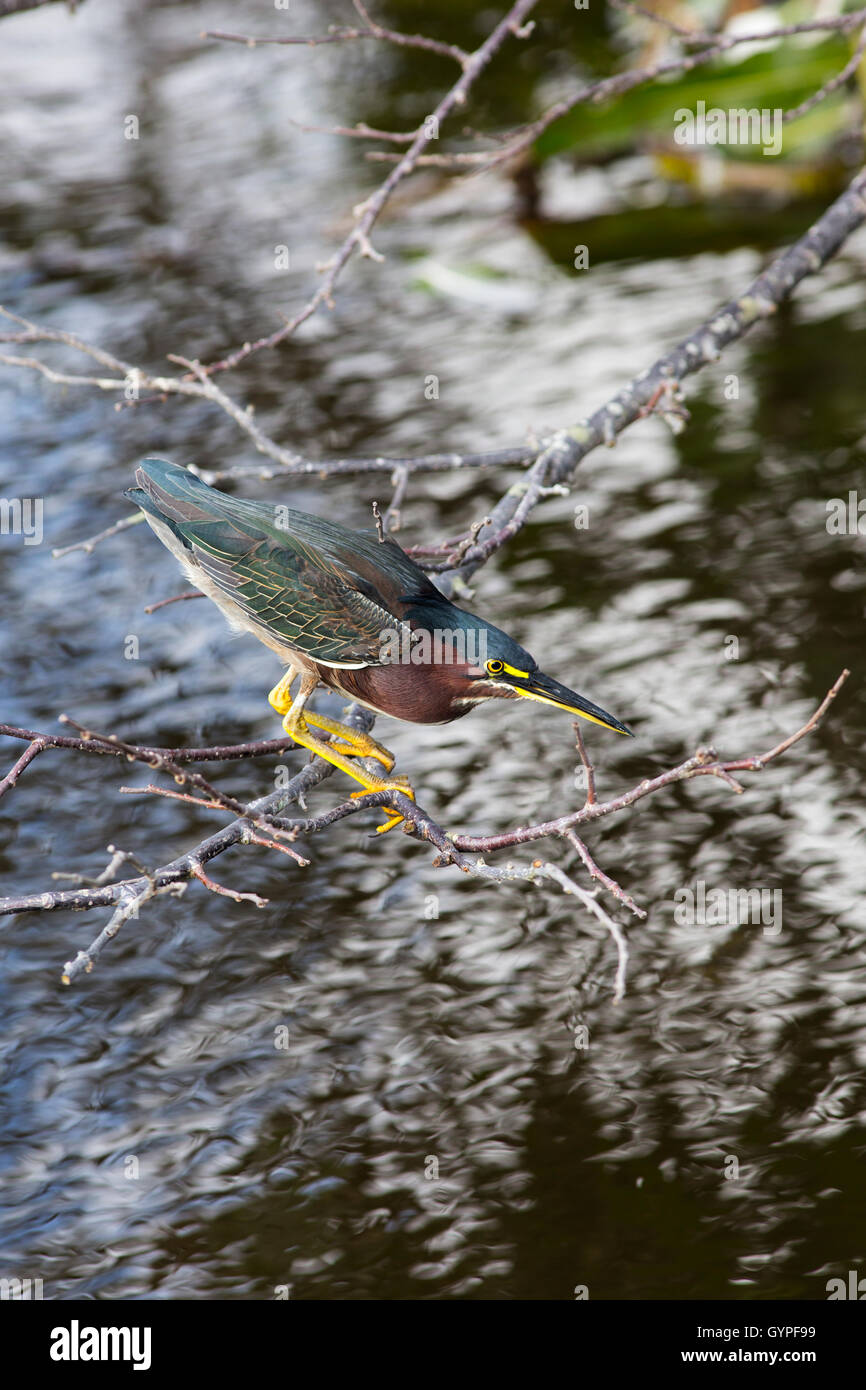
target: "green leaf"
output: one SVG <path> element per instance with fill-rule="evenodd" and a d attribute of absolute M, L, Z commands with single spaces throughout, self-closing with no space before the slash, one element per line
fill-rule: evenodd
<path fill-rule="evenodd" d="M 673 145 L 677 111 L 695 111 L 700 100 L 707 108 L 787 110 L 796 107 L 842 69 L 852 53 L 849 39 L 836 34 L 808 46 L 789 41 L 736 62 L 724 57 L 692 71 L 635 88 L 603 104 L 585 103 L 555 122 L 536 142 L 536 153 L 541 160 L 566 151 L 587 158 L 608 156 L 643 143 L 646 136 L 667 136 Z M 843 94 L 786 126 L 781 158 L 831 138 L 849 127 L 851 108 Z M 764 158 L 762 146 L 712 146 L 742 158 Z"/>

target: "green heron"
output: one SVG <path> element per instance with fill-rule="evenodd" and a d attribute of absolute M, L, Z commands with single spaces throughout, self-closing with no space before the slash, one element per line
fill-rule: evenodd
<path fill-rule="evenodd" d="M 305 708 L 318 683 L 370 709 L 417 723 L 446 723 L 493 699 L 525 697 L 561 709 L 623 734 L 632 734 L 626 726 L 594 704 L 542 673 L 531 655 L 500 629 L 454 605 L 390 536 L 380 540 L 375 531 L 353 531 L 321 517 L 276 504 L 249 501 L 223 494 L 178 465 L 149 457 L 137 465 L 136 483 L 125 495 L 141 507 L 153 531 L 179 561 L 194 584 L 217 604 L 233 627 L 251 631 L 280 657 L 288 670 L 267 697 L 292 739 L 362 783 L 357 797 L 373 791 L 399 791 L 415 798 L 407 778 L 392 774 L 394 756 L 369 736 Z M 388 776 L 372 774 L 351 759 L 377 759 Z M 404 818 L 387 806 L 388 820 L 377 829 L 386 831 Z M 293 699 L 290 688 L 297 678 L 300 684 Z"/>

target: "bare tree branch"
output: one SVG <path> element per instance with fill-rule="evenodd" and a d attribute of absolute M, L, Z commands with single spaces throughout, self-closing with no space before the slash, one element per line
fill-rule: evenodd
<path fill-rule="evenodd" d="M 420 49 L 456 61 L 465 72 L 471 59 L 470 55 L 457 46 L 417 34 L 410 35 L 384 27 L 371 18 L 361 0 L 353 0 L 354 7 L 366 24 L 364 28 L 354 28 L 346 26 L 331 26 L 324 36 L 288 36 L 262 37 L 243 35 L 221 31 L 204 31 L 202 37 L 243 44 L 253 48 L 262 45 L 316 46 L 358 40 L 381 40 L 393 45 Z"/>
<path fill-rule="evenodd" d="M 536 0 L 517 0 L 475 52 L 386 29 L 371 19 L 362 0 L 354 1 L 365 28 L 334 30 L 320 38 L 280 42 L 328 43 L 371 38 L 425 49 L 457 61 L 461 74 L 420 129 L 405 136 L 358 126 L 351 133 L 408 145 L 378 189 L 355 210 L 351 230 L 332 260 L 318 289 L 298 313 L 276 330 L 207 365 L 175 353 L 168 357 L 184 375 L 153 375 L 63 330 L 39 325 L 0 309 L 18 330 L 0 335 L 0 341 L 19 344 L 54 343 L 90 359 L 107 374 L 75 374 L 28 355 L 3 354 L 0 362 L 32 370 L 60 385 L 88 386 L 124 397 L 121 406 L 141 403 L 140 391 L 207 400 L 228 415 L 276 468 L 260 470 L 261 478 L 303 473 L 388 472 L 395 492 L 380 525 L 395 530 L 413 471 L 531 465 L 485 517 L 449 541 L 414 548 L 416 555 L 448 590 L 460 585 L 516 534 L 546 496 L 564 491 L 583 458 L 600 444 L 613 445 L 624 428 L 654 412 L 681 428 L 680 382 L 709 363 L 780 305 L 804 278 L 817 272 L 866 218 L 866 169 L 798 242 L 775 258 L 746 290 L 630 382 L 585 420 L 511 448 L 473 454 L 440 453 L 414 457 L 313 460 L 276 443 L 257 425 L 251 408 L 240 405 L 213 380 L 213 374 L 236 366 L 253 353 L 284 341 L 323 305 L 331 306 L 338 277 L 354 254 L 381 261 L 369 233 L 398 184 L 427 160 L 444 158 L 425 154 L 441 123 L 465 102 L 475 81 L 509 36 L 525 37 L 531 26 L 522 27 Z M 303 768 L 287 787 L 244 804 L 189 768 L 189 763 L 256 757 L 295 747 L 290 738 L 202 749 L 158 749 L 129 743 L 112 734 L 97 734 L 61 715 L 81 736 L 61 736 L 0 724 L 0 734 L 27 744 L 0 784 L 0 796 L 11 792 L 40 754 L 54 747 L 141 763 L 175 784 L 120 788 L 126 794 L 165 796 L 232 819 L 222 829 L 164 865 L 147 870 L 128 852 L 109 847 L 112 858 L 103 874 L 79 887 L 0 899 L 2 913 L 112 908 L 111 916 L 88 948 L 64 965 L 66 983 L 91 968 L 101 951 L 144 904 L 161 895 L 182 893 L 193 878 L 217 896 L 263 906 L 260 895 L 225 887 L 210 877 L 204 866 L 231 847 L 252 844 L 290 856 L 300 868 L 309 862 L 293 846 L 370 807 L 388 805 L 403 814 L 405 834 L 436 849 L 434 864 L 493 882 L 552 883 L 581 902 L 615 944 L 618 959 L 613 997 L 622 998 L 628 954 L 624 932 L 595 896 L 602 891 L 639 918 L 647 914 L 598 864 L 578 830 L 679 782 L 709 775 L 740 795 L 744 789 L 733 773 L 758 773 L 815 729 L 848 675 L 846 670 L 805 725 L 766 753 L 725 762 L 710 748 L 610 799 L 598 801 L 594 773 L 578 729 L 577 746 L 587 778 L 584 806 L 548 821 L 488 835 L 450 834 L 408 796 L 396 791 L 368 793 L 314 815 L 287 817 L 286 810 L 334 771 L 318 758 Z M 819 30 L 862 30 L 856 51 L 843 70 L 787 117 L 791 120 L 845 83 L 866 52 L 866 9 L 845 16 L 788 26 L 761 35 L 677 34 L 678 43 L 704 47 L 587 85 L 519 131 L 502 137 L 495 151 L 444 157 L 487 168 L 525 149 L 546 127 L 582 101 L 603 100 L 669 72 L 689 70 L 737 45 Z M 483 855 L 546 840 L 568 848 L 598 887 L 590 893 L 549 860 L 490 866 Z M 55 554 L 86 550 L 136 523 L 138 514 Z M 365 731 L 374 723 L 369 712 L 355 710 L 348 718 Z M 137 873 L 118 881 L 115 874 L 128 862 Z M 46 0 L 19 0 L 17 8 L 32 8 Z M 208 482 L 227 476 L 199 470 Z M 244 35 L 217 36 L 247 43 Z M 641 11 L 624 0 L 620 7 Z"/>
<path fill-rule="evenodd" d="M 298 747 L 293 739 L 286 737 L 234 745 L 220 745 L 203 748 L 162 748 L 138 745 L 134 747 L 135 760 L 158 766 L 161 759 L 171 759 L 178 763 L 237 760 L 269 755 Z M 123 758 L 130 756 L 126 748 L 113 741 L 39 733 L 9 724 L 0 724 L 0 736 L 30 741 L 31 746 L 15 766 L 0 782 L 0 797 L 17 782 L 20 772 L 39 754 L 49 748 L 64 748 Z M 69 722 L 66 715 L 60 718 Z"/>
<path fill-rule="evenodd" d="M 807 33 L 836 31 L 844 33 L 862 26 L 866 20 L 866 7 L 856 11 L 774 28 L 761 33 L 695 33 L 688 36 L 690 42 L 703 43 L 708 45 L 698 53 L 687 53 L 660 61 L 652 66 L 628 70 L 588 85 L 576 93 L 554 104 L 535 121 L 507 141 L 501 150 L 487 161 L 489 167 L 510 158 L 524 150 L 558 119 L 586 101 L 600 103 L 659 77 L 679 72 L 688 72 L 739 46 L 746 44 L 763 43 Z M 815 96 L 814 105 L 836 87 L 828 87 Z M 802 112 L 798 109 L 785 117 L 789 120 Z"/>
<path fill-rule="evenodd" d="M 439 562 L 428 548 L 422 561 L 430 571 L 465 579 L 519 531 L 535 507 L 554 489 L 568 482 L 582 459 L 601 444 L 612 445 L 619 434 L 663 400 L 658 413 L 679 425 L 682 413 L 675 400 L 680 382 L 718 359 L 724 348 L 742 338 L 760 320 L 771 316 L 805 278 L 818 272 L 837 251 L 852 232 L 866 221 L 866 170 L 860 170 L 847 189 L 796 244 L 779 254 L 743 293 L 699 325 L 676 346 L 624 386 L 613 398 L 575 426 L 563 428 L 534 442 L 479 454 L 442 453 L 399 459 L 374 458 L 311 461 L 284 450 L 252 426 L 250 413 L 233 403 L 228 413 L 257 439 L 257 448 L 285 460 L 286 472 L 317 472 L 324 476 L 352 472 L 388 472 L 471 467 L 498 467 L 536 460 L 523 478 L 509 487 L 489 517 L 442 551 Z M 0 314 L 24 326 L 26 339 L 62 342 L 124 372 L 123 378 L 73 378 L 111 390 L 121 390 L 131 371 L 144 383 L 184 394 L 206 396 L 225 408 L 223 390 L 206 377 L 199 363 L 188 364 L 202 376 L 194 381 L 149 376 L 64 331 L 36 325 L 0 307 Z M 18 359 L 0 354 L 0 362 L 31 366 L 54 378 L 58 377 L 36 359 Z M 217 475 L 197 469 L 207 482 L 216 480 Z M 17 335 L 0 335 L 0 341 L 21 338 Z"/>
<path fill-rule="evenodd" d="M 52 550 L 52 558 L 62 558 L 74 552 L 79 551 L 90 554 L 98 543 L 123 532 L 144 520 L 144 513 L 136 512 L 100 532 L 91 538 Z"/>
<path fill-rule="evenodd" d="M 866 51 L 866 26 L 864 26 L 854 52 L 839 73 L 822 85 L 820 89 L 795 107 L 785 112 L 783 119 L 786 122 L 794 121 L 811 110 L 844 85 L 857 72 Z"/>
<path fill-rule="evenodd" d="M 537 0 L 517 0 L 475 52 L 466 56 L 459 79 L 443 97 L 380 187 L 354 210 L 355 218 L 352 228 L 339 249 L 324 268 L 326 272 L 324 280 L 303 308 L 274 333 L 245 344 L 218 361 L 208 364 L 203 370 L 208 374 L 233 368 L 254 352 L 277 345 L 289 337 L 323 305 L 331 306 L 337 281 L 344 267 L 356 252 L 362 256 L 377 257 L 369 241 L 370 233 L 383 208 L 400 182 L 413 171 L 423 150 L 438 136 L 440 126 L 455 109 L 463 106 L 474 83 L 509 36 L 524 37 L 526 32 L 521 26 Z"/>
<path fill-rule="evenodd" d="M 744 789 L 729 776 L 734 771 L 761 772 L 818 726 L 850 673 L 844 670 L 813 714 L 799 729 L 765 753 L 722 762 L 713 748 L 700 748 L 692 758 L 604 803 L 588 799 L 583 808 L 556 820 L 484 837 L 447 834 L 420 806 L 398 791 L 375 792 L 335 807 L 317 817 L 289 820 L 282 813 L 291 802 L 300 800 L 304 792 L 333 773 L 334 768 L 318 759 L 307 765 L 285 788 L 244 806 L 221 793 L 197 774 L 184 773 L 181 764 L 183 749 L 167 757 L 108 736 L 91 734 L 62 742 L 81 751 L 114 753 L 143 763 L 206 792 L 206 799 L 193 798 L 198 806 L 237 813 L 230 824 L 183 855 L 157 869 L 117 883 L 104 882 L 118 862 L 117 853 L 105 875 L 87 887 L 0 899 L 0 915 L 30 911 L 85 910 L 114 904 L 114 913 L 89 948 L 63 966 L 65 984 L 91 968 L 97 956 L 130 917 L 137 917 L 139 908 L 156 895 L 179 892 L 194 877 L 213 893 L 263 905 L 258 895 L 224 889 L 206 876 L 203 865 L 235 845 L 251 843 L 292 854 L 301 867 L 309 863 L 283 842 L 312 835 L 370 806 L 392 805 L 405 816 L 404 833 L 434 845 L 439 852 L 433 863 L 454 866 L 466 874 L 496 882 L 553 880 L 568 894 L 577 896 L 614 939 L 619 957 L 613 998 L 622 998 L 628 949 L 621 929 L 588 892 L 577 885 L 555 864 L 537 859 L 527 866 L 491 866 L 482 858 L 467 857 L 559 837 L 575 849 L 591 877 L 640 919 L 647 915 L 622 888 L 598 866 L 574 827 L 626 810 L 636 802 L 674 784 L 703 776 L 717 777 L 740 792 Z M 56 737 L 0 725 L 0 733 L 32 740 L 12 771 L 18 779 L 34 756 L 35 745 L 56 746 Z M 190 795 L 148 785 L 138 792 L 167 792 L 189 801 Z M 350 717 L 358 728 L 373 722 L 365 711 Z M 194 753 L 224 754 L 227 750 L 186 750 L 187 757 Z"/>
<path fill-rule="evenodd" d="M 52 3 L 60 3 L 61 0 L 0 0 L 0 19 L 19 13 L 36 9 Z M 68 10 L 72 13 L 82 4 L 84 0 L 62 0 Z"/>
<path fill-rule="evenodd" d="M 718 359 L 723 349 L 744 336 L 757 322 L 774 314 L 799 283 L 822 268 L 854 230 L 866 221 L 866 170 L 861 170 L 846 190 L 798 242 L 779 255 L 737 298 L 731 301 L 620 390 L 615 397 L 574 427 L 563 429 L 546 444 L 532 468 L 503 494 L 480 533 L 477 542 L 464 553 L 458 565 L 448 559 L 442 567 L 446 575 L 465 580 L 520 529 L 549 486 L 567 482 L 585 456 L 601 444 L 613 445 L 621 432 L 641 417 L 647 404 L 663 389 L 675 388 L 686 378 Z"/>
<path fill-rule="evenodd" d="M 197 469 L 204 481 L 216 482 L 229 477 L 258 477 L 264 480 L 289 474 L 315 474 L 326 476 L 339 474 L 429 470 L 446 472 L 454 468 L 492 468 L 524 463 L 535 456 L 536 446 L 529 440 L 524 445 L 477 454 L 439 453 L 415 457 L 383 457 L 311 459 L 277 444 L 259 429 L 251 406 L 241 407 L 209 377 L 199 363 L 171 354 L 168 359 L 187 367 L 193 379 L 153 375 L 118 358 L 64 330 L 37 324 L 0 306 L 0 315 L 21 326 L 22 332 L 0 333 L 0 342 L 57 342 L 92 358 L 117 374 L 107 377 L 60 372 L 39 359 L 0 353 L 1 364 L 35 370 L 48 380 L 61 385 L 91 386 L 106 392 L 129 395 L 123 404 L 137 404 L 140 389 L 154 390 L 164 398 L 176 395 L 208 399 L 226 412 L 251 439 L 258 451 L 278 461 L 279 469 L 209 471 Z M 95 544 L 102 536 L 80 544 Z"/>
<path fill-rule="evenodd" d="M 456 835 L 451 838 L 455 848 L 468 853 L 479 852 L 483 853 L 546 839 L 626 809 L 641 800 L 675 783 L 709 775 L 721 779 L 739 793 L 744 791 L 729 775 L 734 772 L 760 772 L 814 730 L 819 724 L 851 673 L 846 669 L 840 675 L 810 719 L 793 734 L 765 754 L 721 762 L 713 747 L 699 748 L 692 757 L 652 779 L 646 779 L 636 787 L 608 801 L 588 803 L 580 810 L 550 821 L 491 836 Z"/>

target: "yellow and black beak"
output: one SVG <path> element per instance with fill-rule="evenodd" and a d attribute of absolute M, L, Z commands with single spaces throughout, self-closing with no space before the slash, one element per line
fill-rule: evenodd
<path fill-rule="evenodd" d="M 633 738 L 633 732 L 625 725 L 608 713 L 580 695 L 539 671 L 524 674 L 504 663 L 502 672 L 494 677 L 506 684 L 519 695 L 570 712 L 599 725 Z"/>

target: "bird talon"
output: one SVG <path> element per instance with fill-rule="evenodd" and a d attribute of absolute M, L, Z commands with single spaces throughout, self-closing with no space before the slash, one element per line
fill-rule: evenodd
<path fill-rule="evenodd" d="M 379 779 L 374 779 L 359 791 L 351 793 L 351 797 L 355 799 L 376 791 L 398 791 L 407 796 L 414 802 L 415 794 L 408 778 L 402 774 L 398 774 L 386 782 Z M 384 834 L 405 820 L 404 814 L 387 805 L 382 808 L 388 816 L 387 820 L 377 827 L 376 834 Z"/>
<path fill-rule="evenodd" d="M 370 757 L 382 764 L 386 771 L 390 772 L 394 765 L 395 759 L 392 753 L 368 734 L 321 715 L 304 710 L 302 718 L 305 728 L 312 728 L 331 735 L 330 747 L 342 757 Z"/>

